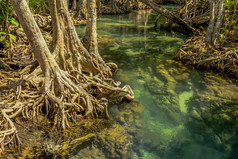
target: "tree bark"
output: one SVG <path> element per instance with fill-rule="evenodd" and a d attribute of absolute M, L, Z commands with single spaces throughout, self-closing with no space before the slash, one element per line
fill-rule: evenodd
<path fill-rule="evenodd" d="M 87 0 L 79 0 L 76 5 L 77 5 L 76 10 L 76 14 L 75 12 L 74 19 L 76 20 L 80 20 L 81 19 L 86 20 L 88 15 L 87 14 Z"/>
<path fill-rule="evenodd" d="M 119 9 L 116 3 L 116 0 L 111 0 L 110 8 L 114 10 L 119 10 Z"/>
<path fill-rule="evenodd" d="M 138 0 L 144 3 L 151 8 L 160 14 L 164 16 L 174 22 L 178 24 L 184 28 L 186 32 L 193 33 L 197 33 L 197 31 L 186 22 L 168 10 L 155 3 L 151 0 Z"/>
<path fill-rule="evenodd" d="M 224 5 L 223 0 L 210 0 L 210 20 L 209 25 L 207 29 L 205 40 L 207 42 L 215 46 L 219 45 L 220 41 L 220 28 L 222 24 L 222 20 L 224 16 Z"/>
<path fill-rule="evenodd" d="M 96 27 L 97 19 L 96 0 L 87 0 L 87 10 L 88 18 L 86 26 L 86 30 L 85 34 L 83 38 L 83 43 L 85 47 L 93 58 L 92 60 L 94 61 L 93 63 L 95 68 L 97 68 L 97 70 L 101 70 L 103 76 L 107 77 L 109 76 L 113 76 L 114 72 L 114 70 L 109 68 L 110 65 L 106 65 L 104 61 L 101 57 L 98 50 L 98 45 Z M 114 67 L 115 67 L 117 68 L 118 67 L 114 65 Z"/>
<path fill-rule="evenodd" d="M 61 69 L 68 71 L 76 70 L 82 72 L 83 72 L 91 76 L 98 74 L 100 71 L 97 66 L 96 68 L 95 59 L 98 57 L 92 57 L 90 53 L 83 45 L 81 41 L 79 39 L 74 26 L 71 18 L 69 14 L 67 6 L 64 2 L 65 1 L 57 0 L 52 0 L 50 4 L 51 13 L 53 29 L 53 53 L 56 57 L 55 58 L 58 64 L 60 65 Z M 96 33 L 96 27 L 92 28 L 94 29 Z"/>
<path fill-rule="evenodd" d="M 124 9 L 129 12 L 130 10 L 130 0 L 126 0 L 123 5 Z"/>
<path fill-rule="evenodd" d="M 86 26 L 86 30 L 85 34 L 83 38 L 83 41 L 84 45 L 89 52 L 97 53 L 99 56 L 98 49 L 97 36 L 96 27 L 97 17 L 96 4 L 96 0 L 87 0 L 87 6 L 88 18 Z"/>
<path fill-rule="evenodd" d="M 34 51 L 34 55 L 39 63 L 42 70 L 46 74 L 48 74 L 47 65 L 48 67 L 48 62 L 46 59 L 47 57 L 51 57 L 52 56 L 47 46 L 39 28 L 36 23 L 29 9 L 26 1 L 24 0 L 11 0 L 12 5 L 26 34 L 31 45 Z"/>
<path fill-rule="evenodd" d="M 76 0 L 73 0 L 72 3 L 72 5 L 71 10 L 75 10 L 76 8 L 76 4 L 77 4 Z"/>

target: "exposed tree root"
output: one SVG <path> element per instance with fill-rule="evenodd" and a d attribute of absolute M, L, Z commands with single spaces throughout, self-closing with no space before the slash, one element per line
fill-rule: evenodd
<path fill-rule="evenodd" d="M 97 76 L 90 77 L 76 71 L 69 73 L 59 69 L 53 70 L 53 77 L 49 81 L 41 75 L 40 69 L 38 68 L 31 74 L 19 80 L 13 84 L 9 84 L 17 79 L 11 78 L 11 74 L 4 74 L 1 78 L 8 76 L 10 78 L 1 80 L 1 97 L 0 95 L 1 102 L 1 113 L 0 117 L 3 119 L 1 124 L 0 137 L 1 145 L 2 143 L 1 151 L 3 151 L 4 147 L 13 144 L 19 147 L 21 143 L 17 135 L 17 131 L 12 120 L 20 114 L 24 118 L 32 121 L 39 120 L 39 115 L 44 115 L 50 119 L 53 123 L 53 129 L 65 129 L 70 127 L 70 122 L 75 122 L 82 118 L 95 118 L 93 117 L 102 118 L 109 118 L 107 110 L 108 100 L 104 97 L 108 96 L 115 97 L 115 92 L 125 92 L 124 100 L 134 100 L 134 94 L 129 86 L 119 88 L 120 83 L 116 82 L 110 78 L 105 78 L 103 79 Z"/>
<path fill-rule="evenodd" d="M 103 5 L 102 8 L 100 8 L 98 12 L 101 14 L 121 14 L 131 12 L 132 10 L 136 10 L 149 9 L 149 7 L 142 3 L 137 0 L 119 0 L 121 1 L 115 0 L 113 0 L 108 2 L 112 2 L 109 4 L 107 2 L 103 2 L 102 5 Z"/>
<path fill-rule="evenodd" d="M 1 146 L 0 148 L 0 152 L 1 154 L 4 150 L 5 146 L 7 146 L 11 145 L 11 147 L 18 147 L 20 151 L 21 143 L 21 142 L 18 136 L 16 128 L 12 120 L 14 118 L 21 112 L 22 106 L 18 104 L 16 104 L 14 108 L 13 108 L 9 109 L 1 109 L 2 119 L 1 118 L 0 130 L 1 128 L 0 135 L 0 142 Z M 14 113 L 11 112 L 13 112 L 15 107 L 15 109 L 17 109 L 18 110 Z M 9 115 L 7 114 L 9 113 L 12 113 L 13 114 Z"/>
<path fill-rule="evenodd" d="M 197 67 L 198 68 L 200 67 L 211 70 L 236 78 L 238 77 L 238 48 L 236 44 L 237 43 L 231 43 L 225 46 L 224 45 L 222 50 L 220 50 L 216 49 L 210 45 L 207 44 L 204 40 L 204 36 L 195 36 L 187 40 L 187 41 L 178 51 L 175 55 L 176 59 L 180 60 L 186 64 L 189 64 Z"/>
<path fill-rule="evenodd" d="M 12 69 L 8 66 L 10 65 L 7 65 L 4 61 L 0 60 L 0 69 L 2 69 L 6 71 L 8 71 Z"/>
<path fill-rule="evenodd" d="M 44 40 L 40 30 L 36 24 L 25 1 L 12 0 L 12 4 L 20 20 L 34 52 L 34 54 L 40 66 L 33 71 L 28 67 L 21 71 L 20 79 L 12 78 L 17 74 L 0 74 L 1 81 L 0 86 L 0 111 L 1 109 L 0 118 L 4 119 L 0 132 L 1 140 L 0 144 L 4 143 L 3 147 L 13 143 L 17 146 L 21 144 L 18 138 L 16 128 L 14 124 L 13 119 L 20 115 L 25 119 L 35 122 L 40 120 L 39 116 L 45 116 L 51 121 L 53 129 L 65 129 L 69 127 L 71 122 L 76 122 L 83 118 L 109 118 L 107 110 L 108 101 L 107 98 L 117 98 L 119 94 L 124 96 L 122 99 L 129 101 L 134 100 L 134 94 L 129 85 L 119 89 L 120 82 L 114 82 L 111 78 L 115 73 L 117 68 L 116 64 L 107 64 L 103 61 L 98 52 L 97 36 L 96 31 L 96 11 L 95 7 L 96 1 L 89 1 L 88 11 L 92 20 L 86 25 L 88 31 L 92 34 L 86 33 L 86 36 L 90 36 L 89 40 L 85 42 L 86 46 L 84 47 L 77 35 L 72 21 L 68 12 L 68 7 L 64 1 L 53 1 L 50 3 L 53 31 L 53 49 L 50 51 Z M 24 75 L 25 72 L 30 73 L 29 75 Z M 89 27 L 93 28 L 90 31 Z"/>
<path fill-rule="evenodd" d="M 175 4 L 180 5 L 184 3 L 184 0 L 154 0 L 155 3 L 160 4 Z"/>
<path fill-rule="evenodd" d="M 188 0 L 188 1 L 187 5 L 186 5 L 174 13 L 177 15 L 193 27 L 201 29 L 203 29 L 203 28 L 199 26 L 207 26 L 209 22 L 210 18 L 209 17 L 209 5 L 208 3 L 203 1 L 194 3 L 196 2 L 194 1 Z M 184 29 L 180 26 L 168 19 L 167 18 L 165 22 L 161 27 L 161 29 L 178 31 L 180 32 L 184 32 Z"/>
<path fill-rule="evenodd" d="M 49 26 L 47 25 L 51 25 L 51 16 L 50 15 L 46 16 L 38 15 L 40 14 L 36 14 L 35 13 L 34 18 L 37 23 L 39 27 L 43 28 Z"/>

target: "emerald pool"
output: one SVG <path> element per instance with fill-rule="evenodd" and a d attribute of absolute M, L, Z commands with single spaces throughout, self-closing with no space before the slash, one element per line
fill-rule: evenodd
<path fill-rule="evenodd" d="M 123 126 L 128 125 L 126 129 L 130 135 L 134 137 L 132 145 L 132 155 L 127 158 L 158 159 L 232 159 L 238 158 L 238 86 L 236 80 L 232 80 L 210 72 L 198 71 L 173 59 L 174 52 L 190 37 L 179 33 L 173 34 L 165 31 L 155 30 L 154 23 L 157 14 L 149 10 L 143 10 L 121 15 L 99 15 L 97 26 L 98 35 L 103 39 L 109 39 L 108 42 L 104 42 L 100 43 L 99 48 L 101 54 L 106 62 L 113 62 L 117 64 L 119 69 L 115 79 L 122 82 L 122 86 L 128 83 L 132 88 L 135 94 L 135 101 L 143 105 L 143 110 L 137 116 L 135 121 L 129 118 L 121 119 L 120 111 L 127 111 L 127 105 L 120 106 L 116 105 L 111 105 L 109 109 L 110 117 Z M 79 36 L 83 36 L 84 26 L 78 26 L 77 29 Z M 163 21 L 162 16 L 158 23 L 160 25 Z"/>

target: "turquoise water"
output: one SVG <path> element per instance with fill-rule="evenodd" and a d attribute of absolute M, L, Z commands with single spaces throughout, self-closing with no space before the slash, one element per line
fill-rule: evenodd
<path fill-rule="evenodd" d="M 97 26 L 99 36 L 113 38 L 108 44 L 99 45 L 100 52 L 106 62 L 113 62 L 117 64 L 119 68 L 118 73 L 115 79 L 121 81 L 122 85 L 129 84 L 132 88 L 135 94 L 135 100 L 140 102 L 144 108 L 137 120 L 125 121 L 129 123 L 123 125 L 134 125 L 133 121 L 138 125 L 134 131 L 130 130 L 130 126 L 127 127 L 128 133 L 134 137 L 133 148 L 133 158 L 158 159 L 215 159 L 238 158 L 237 154 L 238 150 L 237 122 L 238 114 L 238 89 L 237 82 L 227 79 L 215 74 L 206 72 L 200 72 L 190 67 L 186 67 L 179 62 L 173 60 L 173 54 L 184 42 L 189 37 L 181 34 L 173 34 L 163 31 L 155 30 L 153 26 L 157 14 L 148 10 L 146 11 L 137 11 L 132 13 L 112 16 L 110 15 L 99 16 Z M 120 123 L 120 118 L 117 118 L 118 111 L 124 111 L 114 104 L 109 110 L 111 117 Z M 84 26 L 76 27 L 80 36 L 82 36 Z M 161 24 L 163 20 L 162 17 L 158 23 Z"/>

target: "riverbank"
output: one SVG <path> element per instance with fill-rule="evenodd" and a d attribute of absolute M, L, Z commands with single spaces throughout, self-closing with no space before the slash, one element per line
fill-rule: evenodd
<path fill-rule="evenodd" d="M 238 77 L 238 50 L 237 41 L 234 40 L 230 42 L 226 42 L 222 47 L 217 49 L 205 42 L 205 35 L 202 35 L 198 36 L 193 36 L 186 41 L 184 45 L 180 48 L 178 50 L 175 54 L 175 59 L 181 61 L 186 65 L 191 65 L 200 70 L 203 70 L 212 71 L 222 75 L 237 79 Z"/>
<path fill-rule="evenodd" d="M 190 1 L 180 9 L 174 12 L 174 14 L 181 18 L 185 22 L 189 24 L 192 27 L 197 30 L 196 35 L 192 35 L 175 53 L 175 59 L 182 62 L 186 65 L 191 65 L 200 70 L 212 71 L 224 76 L 237 79 L 238 77 L 238 49 L 237 45 L 238 41 L 237 30 L 237 22 L 232 20 L 236 18 L 237 12 L 236 7 L 236 3 L 227 3 L 225 7 L 224 14 L 225 19 L 223 24 L 215 35 L 219 35 L 216 40 L 216 44 L 204 39 L 209 36 L 207 31 L 211 24 L 210 19 L 210 6 L 208 2 L 203 2 L 201 1 L 197 3 Z M 188 34 L 184 28 L 173 21 L 166 19 L 164 23 L 160 27 L 160 29 Z M 215 32 L 214 27 L 211 31 Z M 213 39 L 215 34 L 213 33 Z"/>
<path fill-rule="evenodd" d="M 101 14 L 113 15 L 114 14 L 123 14 L 131 12 L 136 10 L 140 10 L 151 9 L 150 7 L 143 3 L 138 0 L 139 1 L 125 1 L 127 2 L 121 1 L 115 2 L 114 4 L 110 3 L 103 3 L 105 4 L 101 6 L 103 7 L 98 7 L 98 13 Z M 184 0 L 153 0 L 155 3 L 165 5 L 180 5 L 184 4 Z"/>

